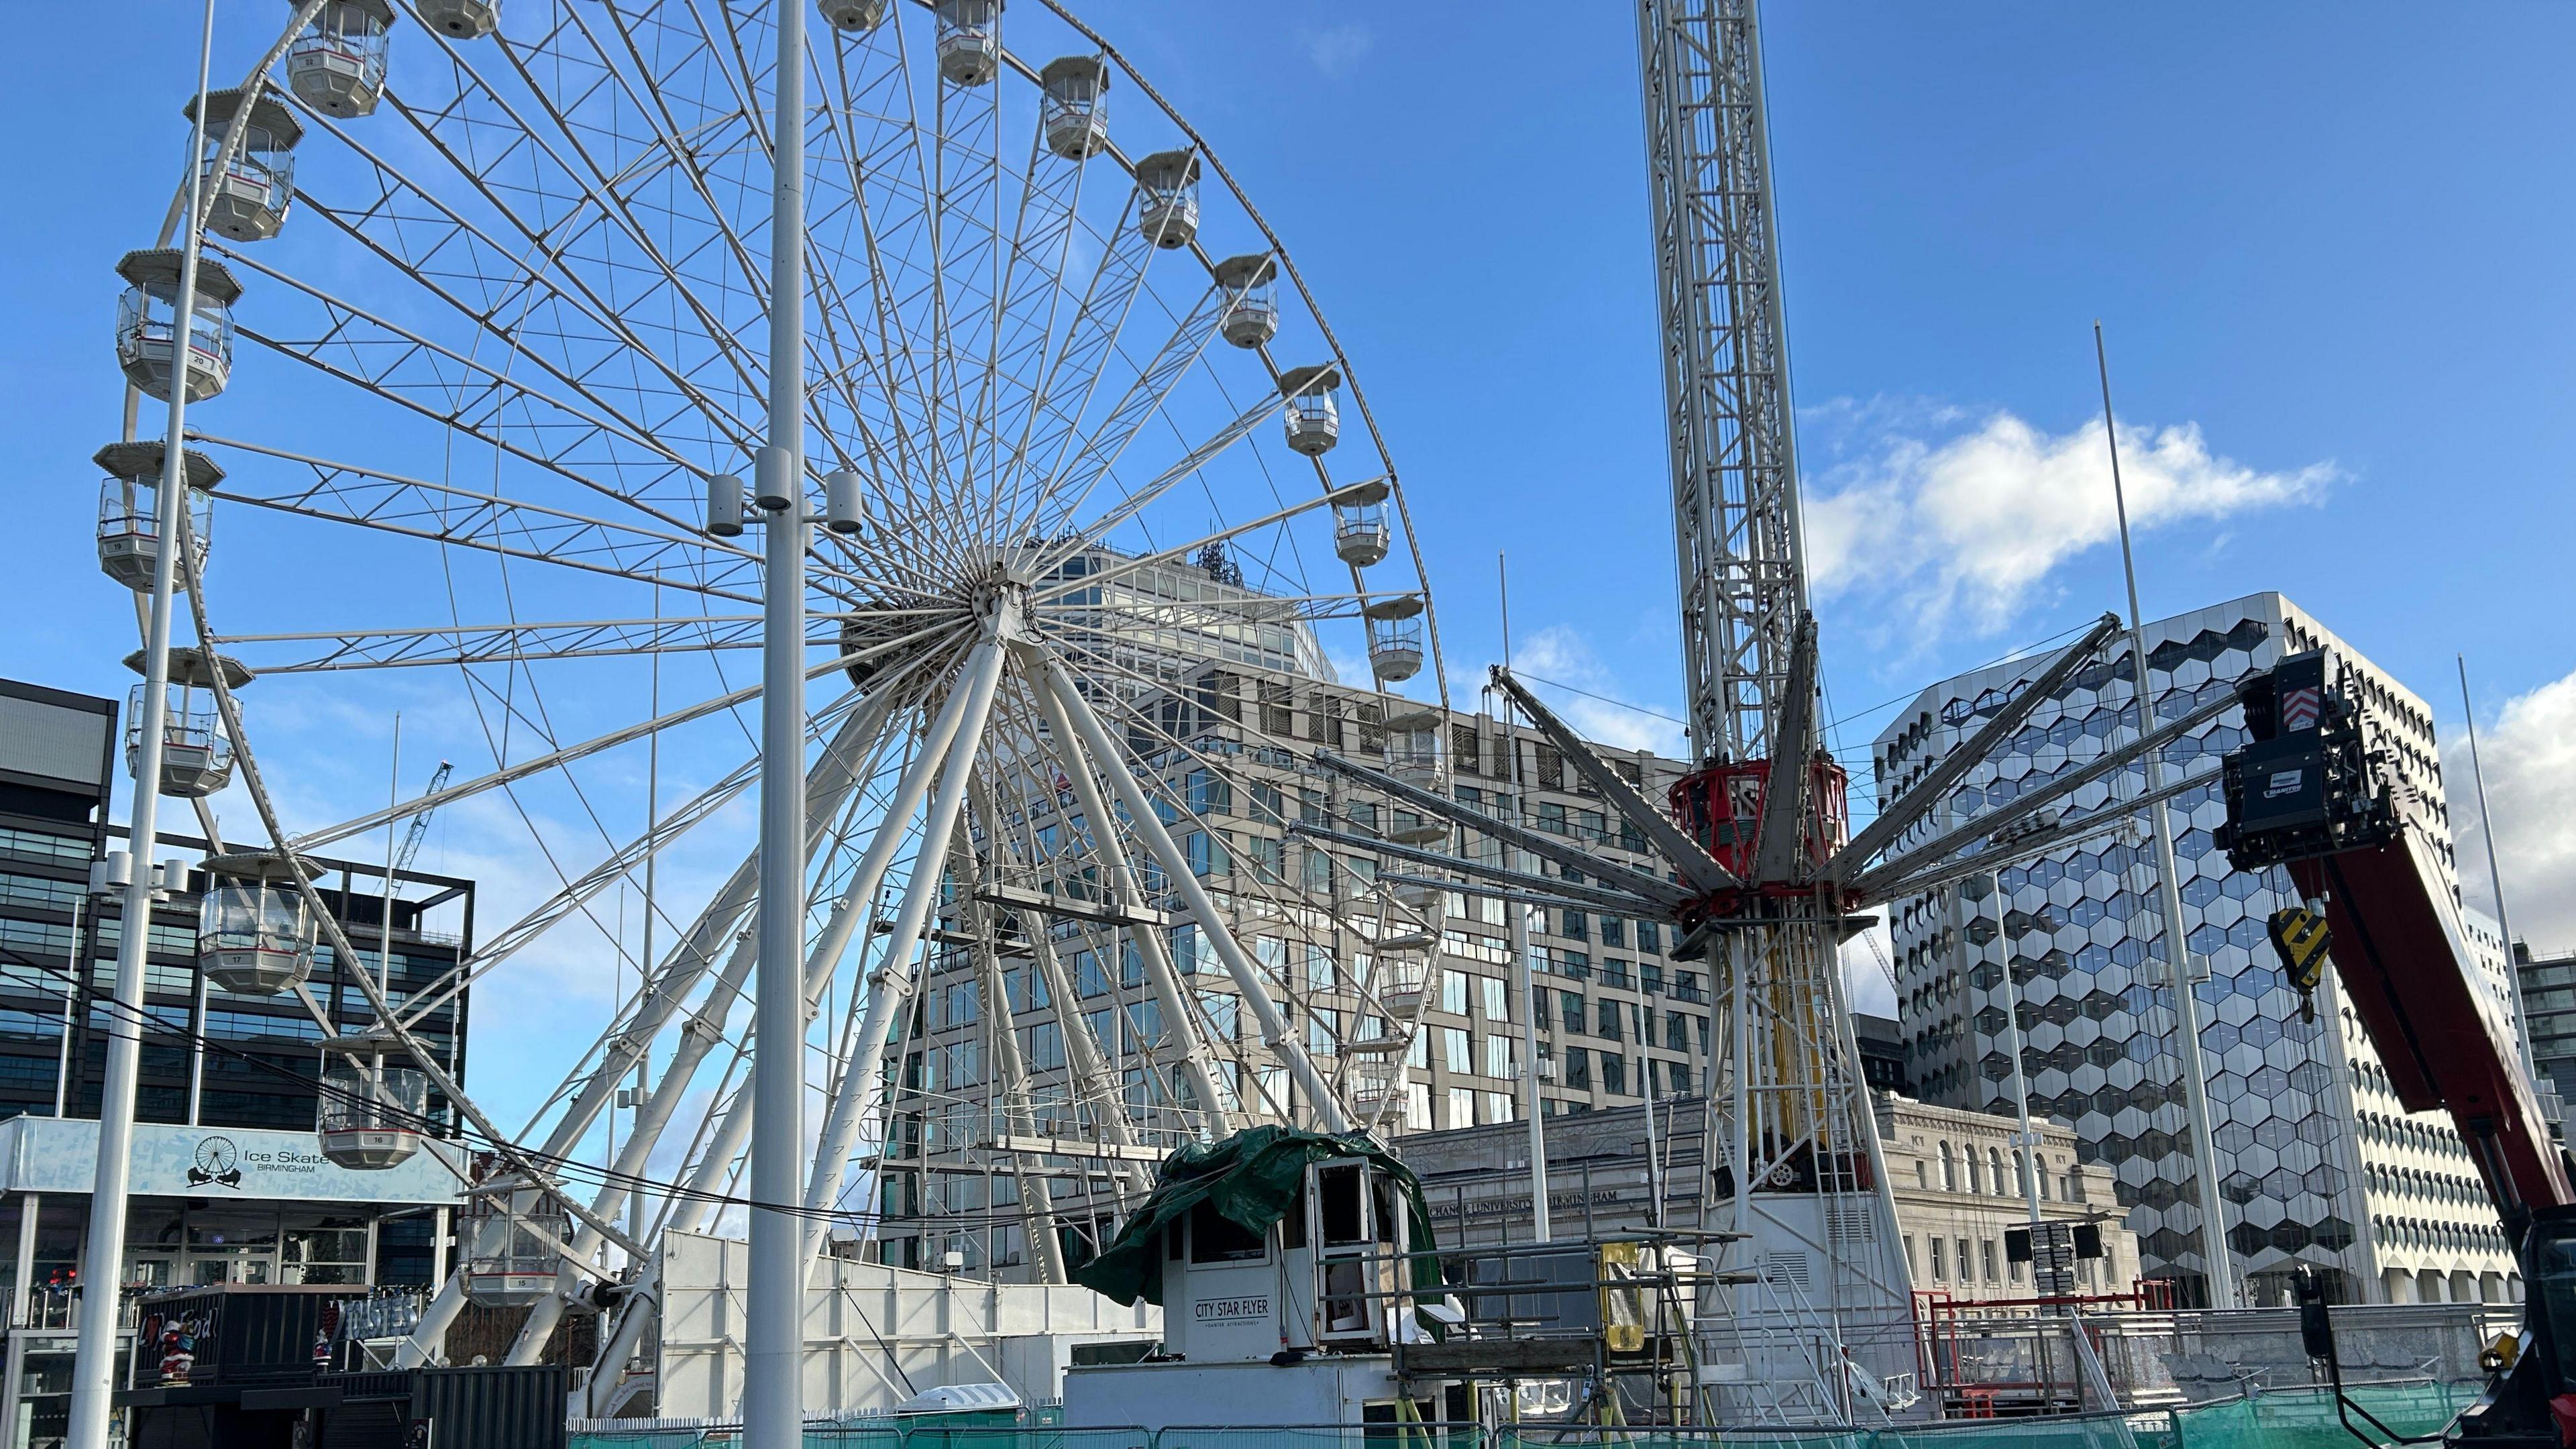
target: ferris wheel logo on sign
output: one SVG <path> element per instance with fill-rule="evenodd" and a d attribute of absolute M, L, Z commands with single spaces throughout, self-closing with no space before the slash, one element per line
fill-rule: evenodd
<path fill-rule="evenodd" d="M 201 1141 L 194 1156 L 194 1163 L 187 1173 L 187 1181 L 192 1187 L 211 1183 L 237 1188 L 241 1185 L 242 1174 L 238 1166 L 238 1148 L 229 1138 L 211 1135 Z"/>

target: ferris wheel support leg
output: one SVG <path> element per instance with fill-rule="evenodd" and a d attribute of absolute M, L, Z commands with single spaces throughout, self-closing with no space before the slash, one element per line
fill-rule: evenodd
<path fill-rule="evenodd" d="M 991 1035 L 1002 1094 L 1007 1133 L 1037 1135 L 1025 1060 L 1020 1050 L 1013 1009 L 994 944 L 995 907 L 979 904 L 980 926 L 974 957 L 985 1016 L 992 1024 Z M 1050 1187 L 1045 1173 L 1033 1170 L 1029 1154 L 1013 1151 L 1011 1157 L 1029 1259 L 1044 1284 L 1062 1284 L 1068 1280 Z M 986 840 L 996 840 L 1001 817 L 993 801 L 990 783 L 978 780 L 975 808 Z M 1047 933 L 1051 925 L 1040 917 L 1035 929 L 1022 928 L 1033 938 Z M 972 868 L 971 853 L 960 851 L 967 865 Z"/>
<path fill-rule="evenodd" d="M 758 897 L 758 851 L 747 855 L 664 958 L 652 990 L 639 997 L 633 1019 L 607 1033 L 604 1064 L 588 1078 L 547 1138 L 548 1156 L 569 1156 L 613 1098 L 613 1093 L 716 961 L 729 933 Z M 865 700 L 834 734 L 807 776 L 808 799 L 812 802 L 805 851 L 810 858 L 860 778 L 860 766 L 891 712 L 891 703 Z M 726 957 L 728 972 L 750 960 L 738 954 Z"/>
<path fill-rule="evenodd" d="M 757 889 L 757 853 L 745 859 L 665 957 L 654 990 L 640 997 L 634 1019 L 609 1031 L 602 1049 L 608 1058 L 577 1095 L 547 1140 L 549 1157 L 567 1156 L 611 1099 L 611 1095 L 716 958 L 719 945 L 751 904 Z M 891 706 L 872 700 L 863 702 L 826 746 L 807 779 L 816 818 L 829 821 L 857 783 L 860 758 L 883 725 Z M 465 1306 L 465 1262 L 502 1246 L 484 1239 L 485 1225 L 478 1225 L 411 1336 L 396 1351 L 397 1367 L 416 1367 L 442 1357 L 445 1335 Z M 819 843 L 820 829 L 808 831 L 808 854 Z M 748 947 L 737 947 L 748 963 Z"/>
<path fill-rule="evenodd" d="M 1210 1125 L 1221 1135 L 1233 1122 L 1209 1049 L 1197 1026 L 1196 1005 L 1182 987 L 1160 931 L 1149 926 L 1129 929 L 1126 934 L 1134 940 L 1165 1023 L 1181 1052 L 1182 1070 Z M 1065 773 L 1083 807 L 1094 846 L 1125 908 L 1132 911 L 1147 904 L 1141 884 L 1115 834 L 1115 815 L 1101 796 L 1097 774 L 1084 758 L 1076 721 L 1057 697 L 1052 683 L 1056 666 L 1051 657 L 1042 664 L 1048 683 L 1035 691 L 1066 768 Z M 1103 1100 L 1122 1102 L 1114 1083 L 1108 1083 Z M 1102 754 L 1100 761 L 1106 766 L 1119 757 Z"/>
<path fill-rule="evenodd" d="M 956 734 L 965 703 L 961 690 L 934 720 L 920 752 L 885 805 L 879 829 L 808 956 L 803 983 L 808 1008 L 819 997 L 873 898 L 908 822 L 921 803 L 942 753 Z M 624 1182 L 640 1174 L 708 1053 L 725 1037 L 724 1023 L 739 995 L 755 954 L 747 943 L 738 945 L 721 978 L 682 1031 L 682 1040 L 613 1169 L 616 1175 L 594 1202 L 595 1213 L 613 1215 L 628 1194 Z M 515 1365 L 536 1363 L 551 1332 L 586 1277 L 569 1265 L 560 1272 L 557 1289 L 533 1308 L 506 1360 Z M 574 1243 L 576 1256 L 585 1256 L 597 1247 L 598 1235 L 586 1232 Z M 631 1301 L 617 1309 L 620 1324 L 637 1310 Z M 612 1371 L 625 1360 L 603 1356 L 600 1362 Z M 746 1040 L 757 1041 L 757 1029 L 746 1031 Z"/>
<path fill-rule="evenodd" d="M 645 1327 L 656 1317 L 660 1298 L 661 1257 L 658 1248 L 645 1263 L 637 1280 L 626 1289 L 583 1386 L 571 1393 L 568 1417 L 603 1418 L 613 1411 L 616 1391 L 624 1365 L 633 1357 Z"/>
<path fill-rule="evenodd" d="M 1138 1145 L 1115 1078 L 1109 1073 L 1098 1042 L 1086 1017 L 1063 1004 L 1077 1000 L 1049 932 L 1039 931 L 1029 935 L 1033 959 L 1045 983 L 1080 1097 L 1092 1103 L 1099 1130 L 1112 1144 L 1126 1149 Z M 1112 1181 L 1120 1212 L 1125 1212 L 1130 1192 L 1140 1194 L 1151 1187 L 1144 1165 L 1123 1157 L 1112 1165 Z"/>
<path fill-rule="evenodd" d="M 1201 930 L 1217 952 L 1261 1028 L 1264 1043 L 1305 1091 L 1323 1130 L 1337 1134 L 1353 1130 L 1349 1116 L 1292 1031 L 1257 971 L 1214 903 L 1171 838 L 1133 774 L 1122 765 L 1114 744 L 1058 657 L 1048 653 L 1043 664 L 1052 697 L 1096 758 L 1105 764 L 1113 786 L 1146 846 L 1181 892 Z"/>
<path fill-rule="evenodd" d="M 876 1092 L 891 1030 L 914 985 L 911 959 L 937 896 L 949 841 L 961 812 L 975 753 L 988 718 L 1007 656 L 1000 640 L 987 637 L 970 656 L 956 691 L 966 697 L 953 738 L 939 763 L 939 784 L 928 810 L 903 901 L 892 932 L 869 980 L 871 996 L 853 1057 L 846 1066 L 802 1198 L 807 1214 L 822 1213 L 838 1193 L 846 1164 Z M 817 1215 L 804 1224 L 798 1281 L 801 1285 L 824 1238 L 824 1221 Z M 922 764 L 927 767 L 933 755 L 925 750 Z"/>

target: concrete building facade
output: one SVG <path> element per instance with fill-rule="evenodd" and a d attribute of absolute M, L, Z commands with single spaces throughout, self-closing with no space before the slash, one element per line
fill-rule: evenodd
<path fill-rule="evenodd" d="M 2265 917 L 2297 899 L 2285 872 L 2236 873 L 2211 838 L 2225 814 L 2215 775 L 2218 758 L 2244 739 L 2233 712 L 2165 750 L 2167 774 L 2210 772 L 2208 781 L 2173 801 L 2185 946 L 2201 979 L 2196 988 L 2231 1271 L 2256 1303 L 2279 1302 L 2302 1264 L 2322 1270 L 2346 1301 L 2504 1300 L 2520 1294 L 2511 1256 L 2459 1136 L 2441 1114 L 2405 1115 L 2329 974 L 2307 1019 L 2265 936 Z M 1912 1075 L 1928 1101 L 2009 1114 L 2016 1024 L 2032 1111 L 2072 1127 L 2084 1159 L 2110 1170 L 2148 1275 L 2174 1279 L 2185 1302 L 2205 1293 L 2192 1149 L 2179 1077 L 2151 843 L 2141 827 L 2084 841 L 1891 908 L 1900 1013 Z M 2290 653 L 2328 646 L 2359 672 L 2365 706 L 2389 727 L 2402 779 L 2442 812 L 2442 781 L 2431 713 L 2425 704 L 2281 595 L 2263 592 L 2146 625 L 2150 692 L 2158 718 L 2174 718 Z M 2076 676 L 1958 789 L 1940 825 L 1967 820 L 2135 737 L 2134 666 L 2124 642 Z M 1929 687 L 1876 738 L 1873 761 L 1879 798 L 1887 802 L 1968 735 L 2047 661 L 2044 655 L 1991 666 Z M 2510 994 L 2500 937 L 2472 919 L 2482 966 L 2501 1000 Z M 2144 787 L 2138 770 L 2076 796 L 2073 809 L 2090 814 Z"/>
<path fill-rule="evenodd" d="M 2028 1299 L 2037 1291 L 2028 1263 L 2013 1262 L 2006 1233 L 2028 1226 L 2028 1202 L 2020 1185 L 2013 1122 L 1980 1111 L 1938 1106 L 1882 1090 L 1873 1097 L 1901 1234 L 1915 1289 L 1955 1302 Z M 1710 1109 L 1706 1098 L 1674 1098 L 1657 1104 L 1651 1125 L 1644 1103 L 1549 1119 L 1546 1133 L 1552 1230 L 1557 1238 L 1572 1238 L 1661 1227 L 1684 1232 L 1700 1227 L 1710 1206 L 1703 1151 Z M 1505 1123 L 1410 1134 L 1398 1140 L 1397 1151 L 1422 1180 L 1429 1215 L 1444 1247 L 1530 1243 L 1535 1235 L 1525 1130 Z M 2071 1129 L 2042 1125 L 2042 1221 L 2099 1224 L 2105 1256 L 2078 1261 L 2075 1291 L 2089 1296 L 2134 1292 L 2139 1261 L 2136 1240 L 2121 1224 L 2110 1171 L 2080 1159 Z"/>
<path fill-rule="evenodd" d="M 2036 1290 L 2029 1264 L 2013 1261 L 2006 1234 L 2029 1225 L 2029 1201 L 2022 1185 L 2018 1121 L 1986 1112 L 1934 1105 L 1888 1092 L 1878 1095 L 1881 1136 L 1910 1274 L 1918 1292 L 1940 1293 L 1956 1303 L 2029 1298 Z M 2076 1261 L 2075 1290 L 2082 1295 L 2114 1296 L 2135 1291 L 2139 1264 L 2136 1237 L 2123 1226 L 2111 1171 L 2081 1158 L 2072 1129 L 2036 1120 L 2039 1209 L 2044 1222 L 2093 1223 L 2102 1228 L 2103 1256 Z"/>

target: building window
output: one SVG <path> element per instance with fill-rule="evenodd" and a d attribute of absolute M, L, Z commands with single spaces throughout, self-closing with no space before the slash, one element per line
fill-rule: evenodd
<path fill-rule="evenodd" d="M 1908 1264 L 1909 1276 L 1921 1273 L 1915 1238 L 1911 1233 L 1903 1236 L 1904 1249 Z"/>
<path fill-rule="evenodd" d="M 1472 1045 L 1469 1032 L 1463 1029 L 1443 1027 L 1438 1029 L 1442 1033 L 1444 1064 L 1451 1073 L 1465 1075 L 1473 1072 Z"/>
<path fill-rule="evenodd" d="M 1914 1162 L 1915 1173 L 1919 1189 L 1930 1190 L 1928 1162 L 1919 1157 Z"/>
<path fill-rule="evenodd" d="M 1932 1280 L 1946 1283 L 1948 1276 L 1946 1271 L 1945 1254 L 1945 1242 L 1942 1238 L 1934 1237 L 1929 1239 L 1929 1251 Z"/>
<path fill-rule="evenodd" d="M 1945 1141 L 1939 1144 L 1938 1150 L 1941 1168 L 1942 1190 L 1954 1192 L 1958 1189 L 1956 1165 L 1951 1144 Z"/>
<path fill-rule="evenodd" d="M 1190 812 L 1204 819 L 1229 813 L 1232 803 L 1232 785 L 1223 777 L 1203 768 L 1191 771 L 1185 778 L 1187 805 Z"/>
<path fill-rule="evenodd" d="M 1627 1093 L 1624 1058 L 1618 1054 L 1602 1053 L 1600 1061 L 1602 1087 L 1606 1092 L 1622 1094 Z"/>
<path fill-rule="evenodd" d="M 1589 940 L 1588 918 L 1585 912 L 1576 910 L 1567 910 L 1562 913 L 1562 927 L 1560 934 L 1568 939 L 1581 940 Z"/>
<path fill-rule="evenodd" d="M 2013 1183 L 2005 1177 L 2002 1158 L 2000 1150 L 1991 1146 L 1988 1150 L 1991 1190 L 1997 1196 L 2009 1195 L 2014 1189 Z"/>
<path fill-rule="evenodd" d="M 1600 943 L 1606 947 L 1625 947 L 1625 933 L 1623 923 L 1618 917 L 1603 916 L 1600 923 Z"/>
<path fill-rule="evenodd" d="M 1249 836 L 1245 842 L 1251 875 L 1260 883 L 1275 885 L 1284 884 L 1284 846 L 1280 839 L 1263 836 Z"/>
<path fill-rule="evenodd" d="M 1512 1041 L 1507 1035 L 1498 1032 L 1489 1034 L 1484 1038 L 1484 1076 L 1507 1080 L 1512 1074 Z"/>
<path fill-rule="evenodd" d="M 1573 992 L 1559 992 L 1563 1028 L 1569 1032 L 1582 1032 L 1586 1020 L 1585 999 L 1581 994 Z"/>
<path fill-rule="evenodd" d="M 1970 1239 L 1959 1238 L 1954 1241 L 1955 1258 L 1957 1266 L 1957 1275 L 1960 1282 L 1965 1284 L 1973 1281 L 1973 1264 L 1970 1252 Z"/>
<path fill-rule="evenodd" d="M 1455 970 L 1444 970 L 1442 980 L 1441 1011 L 1464 1016 L 1469 1010 L 1467 973 Z"/>
<path fill-rule="evenodd" d="M 1504 1022 L 1509 1020 L 1507 993 L 1505 983 L 1500 978 L 1478 978 L 1481 1012 L 1486 1021 Z"/>
<path fill-rule="evenodd" d="M 1589 1090 L 1592 1085 L 1589 1051 L 1583 1048 L 1569 1046 L 1565 1052 L 1565 1078 L 1568 1089 Z"/>
<path fill-rule="evenodd" d="M 1980 1243 L 1980 1254 L 1984 1280 L 1991 1284 L 1999 1281 L 1997 1248 L 1994 1240 L 1988 1239 Z"/>
<path fill-rule="evenodd" d="M 1983 1195 L 1984 1185 L 1978 1157 L 1973 1145 L 1962 1148 L 1966 1174 L 1967 1190 L 1971 1195 Z"/>
<path fill-rule="evenodd" d="M 1616 1041 L 1623 1040 L 1621 1003 L 1610 999 L 1602 999 L 1596 1002 L 1596 1034 L 1605 1040 Z"/>
<path fill-rule="evenodd" d="M 1445 1125 L 1453 1128 L 1471 1126 L 1476 1123 L 1475 1106 L 1476 1093 L 1470 1088 L 1452 1087 L 1447 1092 L 1447 1111 L 1448 1119 Z"/>

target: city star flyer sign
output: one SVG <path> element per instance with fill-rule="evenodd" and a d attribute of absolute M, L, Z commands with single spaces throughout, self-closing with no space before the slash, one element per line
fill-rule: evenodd
<path fill-rule="evenodd" d="M 457 1202 L 461 1185 L 460 1160 L 450 1145 L 424 1140 L 422 1151 L 390 1170 L 340 1168 L 322 1155 L 314 1132 L 135 1124 L 129 1192 L 135 1195 L 224 1199 L 425 1204 Z M 0 1191 L 85 1194 L 93 1188 L 99 1125 L 92 1120 L 23 1116 L 0 1121 Z"/>

